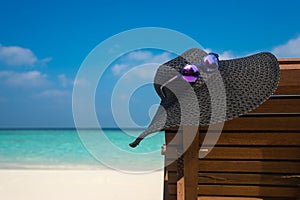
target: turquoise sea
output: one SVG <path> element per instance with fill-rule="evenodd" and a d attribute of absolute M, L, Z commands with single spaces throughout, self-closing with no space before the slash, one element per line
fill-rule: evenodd
<path fill-rule="evenodd" d="M 42 130 L 36 129 L 20 129 L 16 130 L 0 130 L 0 169 L 90 169 L 122 168 L 132 170 L 136 169 L 141 170 L 145 169 L 148 170 L 163 166 L 163 157 L 160 153 L 161 146 L 164 142 L 164 134 L 160 132 L 153 136 L 146 139 L 135 149 L 130 148 L 128 144 L 134 140 L 141 132 L 137 130 L 125 131 L 109 129 L 103 130 L 81 130 L 79 135 L 76 129 L 46 129 Z M 97 137 L 98 134 L 104 134 L 111 143 L 119 151 L 107 147 L 102 141 L 94 140 L 93 137 Z M 91 138 L 92 142 L 88 144 L 82 140 L 86 136 Z M 93 147 L 97 147 L 97 155 L 92 151 Z"/>

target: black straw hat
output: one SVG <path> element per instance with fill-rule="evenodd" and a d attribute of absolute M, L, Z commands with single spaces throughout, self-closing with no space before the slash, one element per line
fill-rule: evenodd
<path fill-rule="evenodd" d="M 273 54 L 265 52 L 237 59 L 219 61 L 219 69 L 217 72 L 209 73 L 200 70 L 200 77 L 196 82 L 191 84 L 179 78 L 169 83 L 163 88 L 164 84 L 176 76 L 183 66 L 190 64 L 196 65 L 202 61 L 207 54 L 205 51 L 198 49 L 191 49 L 177 57 L 160 66 L 157 71 L 154 82 L 154 86 L 157 93 L 161 99 L 160 105 L 149 126 L 130 146 L 135 147 L 139 144 L 141 140 L 151 133 L 157 132 L 167 128 L 179 127 L 185 125 L 204 126 L 226 121 L 247 113 L 256 108 L 270 97 L 276 89 L 279 82 L 280 74 L 279 64 L 276 58 Z"/>

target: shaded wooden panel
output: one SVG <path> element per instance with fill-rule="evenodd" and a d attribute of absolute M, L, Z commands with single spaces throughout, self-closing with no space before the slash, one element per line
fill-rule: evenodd
<path fill-rule="evenodd" d="M 274 94 L 279 95 L 289 95 L 300 94 L 300 87 L 298 86 L 281 86 L 277 88 Z"/>
<path fill-rule="evenodd" d="M 279 99 L 273 98 L 275 99 L 270 99 L 265 102 L 257 108 L 250 113 L 300 113 L 300 98 L 288 99 L 283 99 L 277 98 Z"/>
<path fill-rule="evenodd" d="M 264 200 L 261 198 L 257 198 L 249 197 L 251 198 L 245 197 L 217 197 L 213 196 L 205 197 L 201 196 L 203 197 L 198 197 L 198 199 L 196 200 Z"/>
<path fill-rule="evenodd" d="M 300 117 L 299 115 L 291 116 L 283 116 L 277 115 L 275 116 L 245 116 L 241 117 L 225 122 L 225 124 L 223 130 L 250 130 L 254 131 L 263 130 L 281 130 L 285 131 L 290 130 L 300 130 Z"/>
<path fill-rule="evenodd" d="M 226 161 L 206 160 L 199 160 L 198 163 L 198 170 L 201 172 L 234 172 L 245 173 L 243 172 L 252 173 L 277 173 L 296 174 L 300 174 L 300 162 L 284 161 Z"/>
<path fill-rule="evenodd" d="M 222 131 L 264 131 L 300 131 L 300 114 L 282 114 L 284 115 L 276 114 L 275 115 L 269 114 L 257 114 L 252 114 L 245 115 L 225 122 Z M 174 138 L 176 134 L 175 135 L 174 131 L 179 128 L 176 127 L 165 130 L 169 141 Z M 199 129 L 200 132 L 206 132 L 209 126 L 200 126 Z M 178 140 L 174 140 L 173 144 L 174 143 L 178 143 Z"/>
<path fill-rule="evenodd" d="M 167 170 L 170 172 L 176 172 L 177 170 L 177 161 L 173 162 L 167 166 Z"/>
<path fill-rule="evenodd" d="M 170 184 L 174 183 L 174 185 L 177 181 L 177 173 L 173 172 L 170 173 L 169 171 L 168 175 L 169 175 L 168 179 L 169 177 L 168 181 Z"/>
<path fill-rule="evenodd" d="M 299 69 L 295 69 L 295 66 L 294 69 L 284 70 L 284 69 L 280 71 L 281 75 L 280 74 L 280 79 L 278 87 L 276 91 L 275 90 L 275 94 L 300 94 L 300 78 L 299 80 L 300 75 L 300 71 Z M 287 68 L 287 66 L 284 67 Z"/>
<path fill-rule="evenodd" d="M 279 161 L 281 162 L 275 161 L 225 161 L 227 162 L 220 160 L 221 161 L 213 160 L 199 160 L 198 163 L 198 170 L 201 172 L 227 172 L 250 173 L 271 173 L 294 174 L 300 174 L 300 162 L 284 161 Z M 175 161 L 166 168 L 171 172 L 176 172 L 177 170 L 177 165 L 176 161 Z"/>
<path fill-rule="evenodd" d="M 279 95 L 287 95 L 300 94 L 300 87 L 298 86 L 281 86 L 277 88 L 274 94 Z"/>
<path fill-rule="evenodd" d="M 232 173 L 199 173 L 198 178 L 198 183 L 201 184 L 216 184 L 221 185 L 219 184 L 234 185 L 267 185 L 288 186 L 293 186 L 295 187 L 300 184 L 300 174 L 298 175 L 290 175 L 266 174 L 252 174 Z"/>
<path fill-rule="evenodd" d="M 204 159 L 224 159 L 237 160 L 241 159 L 246 160 L 289 160 L 300 161 L 300 147 L 214 147 L 211 151 Z"/>
<path fill-rule="evenodd" d="M 177 159 L 178 157 L 178 149 L 174 146 L 169 146 L 168 148 L 167 146 L 166 153 L 167 154 L 165 154 L 168 159 Z"/>
<path fill-rule="evenodd" d="M 179 137 L 175 137 L 176 135 L 176 133 L 171 132 L 167 132 L 167 130 L 165 135 L 166 139 L 166 144 L 177 145 L 181 143 L 180 140 L 180 138 Z"/>
<path fill-rule="evenodd" d="M 259 186 L 243 186 L 239 185 L 235 186 L 227 185 L 198 185 L 198 195 L 225 195 L 251 197 L 283 197 L 281 198 L 288 197 L 296 197 L 298 192 L 298 188 L 292 187 L 281 187 Z"/>
<path fill-rule="evenodd" d="M 168 184 L 168 188 L 170 196 L 175 195 L 177 195 L 177 185 L 175 184 Z"/>
<path fill-rule="evenodd" d="M 177 196 L 175 195 L 170 195 L 167 200 L 177 200 Z"/>
<path fill-rule="evenodd" d="M 280 71 L 281 74 L 280 75 L 279 87 L 282 86 L 298 86 L 299 88 L 300 82 L 300 78 L 299 80 L 300 74 L 300 67 L 299 69 L 295 69 L 283 70 Z"/>
<path fill-rule="evenodd" d="M 223 132 L 219 138 L 219 139 L 216 145 L 225 146 L 251 146 L 255 145 L 260 146 L 258 145 L 265 146 L 300 146 L 300 131 L 298 132 L 253 132 L 247 133 L 240 131 L 242 132 Z M 200 133 L 200 138 L 204 138 L 206 134 L 202 133 L 201 135 Z M 213 134 L 215 133 L 211 133 L 209 134 Z"/>

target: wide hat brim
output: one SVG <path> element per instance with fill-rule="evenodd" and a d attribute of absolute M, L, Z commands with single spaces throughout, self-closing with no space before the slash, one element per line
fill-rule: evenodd
<path fill-rule="evenodd" d="M 177 57 L 160 66 L 157 71 L 154 82 L 154 86 L 156 91 L 162 100 L 158 109 L 149 126 L 134 142 L 129 145 L 132 147 L 136 147 L 144 137 L 152 133 L 160 131 L 169 128 L 173 128 L 186 125 L 203 126 L 211 125 L 238 117 L 247 113 L 256 108 L 270 97 L 274 92 L 278 85 L 280 77 L 280 71 L 278 62 L 276 58 L 273 54 L 266 52 L 256 54 L 242 58 L 227 60 L 221 60 L 219 63 L 219 69 L 217 73 L 205 73 L 200 71 L 201 75 L 200 79 L 194 84 L 190 84 L 179 78 L 169 84 L 161 90 L 161 85 L 165 83 L 177 74 L 184 65 L 189 64 L 198 64 L 208 54 L 204 51 L 199 49 L 191 49 Z"/>

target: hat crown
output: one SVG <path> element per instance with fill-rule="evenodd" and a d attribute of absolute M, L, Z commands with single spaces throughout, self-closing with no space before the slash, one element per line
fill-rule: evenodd
<path fill-rule="evenodd" d="M 193 48 L 184 52 L 184 53 L 177 57 L 165 63 L 159 67 L 155 75 L 154 82 L 154 86 L 157 93 L 160 97 L 162 99 L 166 98 L 166 97 L 170 98 L 174 98 L 174 97 L 167 88 L 184 91 L 184 88 L 188 85 L 184 84 L 178 84 L 183 81 L 179 79 L 175 81 L 166 88 L 166 95 L 162 94 L 162 92 L 160 88 L 162 84 L 166 83 L 169 80 L 178 74 L 184 66 L 192 64 L 193 65 L 200 63 L 207 54 L 206 52 L 200 49 L 194 48 Z M 178 86 L 173 88 L 172 88 L 172 85 Z"/>

